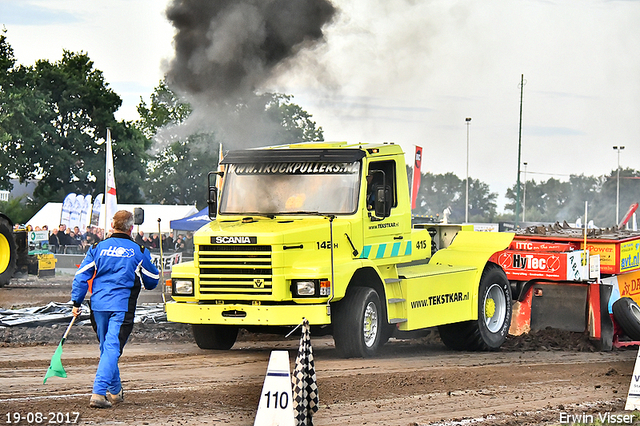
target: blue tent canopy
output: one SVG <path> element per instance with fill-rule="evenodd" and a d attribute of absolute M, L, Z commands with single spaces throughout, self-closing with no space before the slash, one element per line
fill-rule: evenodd
<path fill-rule="evenodd" d="M 180 230 L 190 231 L 194 231 L 205 225 L 211 221 L 208 216 L 208 206 L 200 211 L 190 216 L 180 219 L 170 221 L 170 225 L 171 229 Z"/>

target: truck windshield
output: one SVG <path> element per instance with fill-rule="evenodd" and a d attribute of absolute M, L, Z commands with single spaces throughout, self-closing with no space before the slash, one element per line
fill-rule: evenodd
<path fill-rule="evenodd" d="M 302 163 L 228 164 L 225 173 L 225 183 L 220 199 L 220 214 L 283 214 L 306 213 L 335 214 L 350 214 L 356 212 L 361 163 L 357 161 L 352 163 L 314 162 Z"/>

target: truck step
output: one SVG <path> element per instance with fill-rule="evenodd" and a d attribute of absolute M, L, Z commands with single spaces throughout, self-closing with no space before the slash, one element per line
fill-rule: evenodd
<path fill-rule="evenodd" d="M 396 324 L 400 323 L 407 322 L 407 319 L 405 318 L 392 318 L 394 319 L 390 319 L 389 322 L 391 324 Z"/>
<path fill-rule="evenodd" d="M 403 279 L 395 278 L 387 278 L 383 281 L 385 281 L 385 284 L 389 284 L 401 282 L 402 280 Z"/>
<path fill-rule="evenodd" d="M 388 303 L 399 303 L 404 302 L 407 300 L 403 298 L 390 298 L 388 301 Z"/>

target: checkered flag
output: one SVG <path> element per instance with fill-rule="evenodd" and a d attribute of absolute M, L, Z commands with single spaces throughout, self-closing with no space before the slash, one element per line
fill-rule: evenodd
<path fill-rule="evenodd" d="M 294 412 L 297 426 L 313 426 L 312 418 L 313 414 L 318 411 L 318 402 L 319 404 L 318 391 L 310 335 L 310 328 L 309 321 L 303 317 L 302 333 L 298 352 L 295 363 L 295 367 L 292 379 L 293 381 L 293 390 Z"/>

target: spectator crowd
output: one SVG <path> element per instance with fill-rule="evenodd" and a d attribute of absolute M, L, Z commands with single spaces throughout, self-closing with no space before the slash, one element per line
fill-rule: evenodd
<path fill-rule="evenodd" d="M 27 231 L 47 231 L 49 236 L 48 241 L 48 250 L 54 253 L 73 254 L 86 253 L 89 247 L 105 238 L 104 229 L 93 226 L 89 226 L 84 233 L 76 225 L 73 229 L 69 229 L 65 224 L 60 224 L 60 226 L 51 230 L 46 226 L 35 226 L 33 230 L 29 224 L 26 228 Z M 162 250 L 168 253 L 177 252 L 181 252 L 188 257 L 193 255 L 194 250 L 193 235 L 189 231 L 174 237 L 174 231 L 167 234 L 150 233 L 147 237 L 143 231 L 138 231 L 135 235 L 134 239 L 136 243 L 147 248 L 153 252 L 160 252 L 160 245 L 162 245 Z"/>

